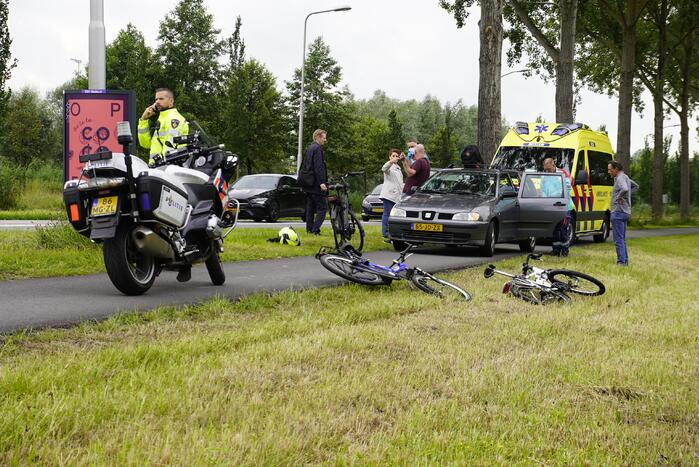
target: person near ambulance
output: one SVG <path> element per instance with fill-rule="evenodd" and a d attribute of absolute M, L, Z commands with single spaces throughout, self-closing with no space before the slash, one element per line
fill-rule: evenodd
<path fill-rule="evenodd" d="M 145 109 L 138 123 L 138 134 L 139 144 L 143 147 L 150 150 L 149 163 L 152 163 L 155 155 L 164 155 L 178 146 L 173 143 L 173 137 L 187 135 L 189 132 L 188 124 L 185 119 L 174 106 L 174 94 L 169 88 L 158 88 L 155 93 L 155 102 Z M 150 119 L 157 115 L 157 121 L 155 127 L 151 128 L 150 123 Z"/>
<path fill-rule="evenodd" d="M 565 182 L 566 196 L 568 199 L 568 211 L 563 221 L 557 225 L 553 235 L 552 254 L 562 256 L 568 256 L 570 247 L 572 242 L 571 235 L 571 230 L 573 219 L 572 213 L 574 209 L 574 204 L 570 196 L 571 186 L 570 175 L 564 170 L 557 168 L 555 164 L 554 159 L 549 157 L 543 160 L 544 171 L 550 173 L 563 173 L 565 177 Z M 550 177 L 546 178 L 542 187 L 542 192 L 552 188 L 553 193 L 549 193 L 552 197 L 557 191 L 560 192 L 560 183 L 553 187 L 544 186 Z"/>

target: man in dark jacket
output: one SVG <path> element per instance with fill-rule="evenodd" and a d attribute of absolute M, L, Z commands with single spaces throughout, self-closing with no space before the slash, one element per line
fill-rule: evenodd
<path fill-rule="evenodd" d="M 320 229 L 325 219 L 327 208 L 327 173 L 322 146 L 327 141 L 327 131 L 320 129 L 316 129 L 313 134 L 314 142 L 308 146 L 305 154 L 304 167 L 312 168 L 314 175 L 314 182 L 312 186 L 303 188 L 306 194 L 306 231 L 315 235 L 320 235 Z"/>

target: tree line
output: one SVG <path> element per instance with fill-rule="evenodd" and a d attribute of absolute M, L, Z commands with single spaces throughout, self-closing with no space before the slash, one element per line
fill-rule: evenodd
<path fill-rule="evenodd" d="M 536 74 L 555 83 L 556 121 L 573 122 L 581 87 L 619 97 L 617 157 L 629 168 L 631 110 L 643 111 L 639 95 L 645 87 L 654 96 L 653 158 L 639 155 L 634 161 L 636 169 L 644 164 L 643 173 L 651 175 L 649 196 L 655 216 L 662 212 L 662 193 L 679 188 L 677 197 L 684 217 L 699 183 L 690 167 L 688 122 L 696 105 L 699 78 L 696 40 L 699 2 L 688 0 L 561 0 L 545 2 L 517 0 L 439 0 L 439 5 L 453 15 L 459 28 L 476 5 L 480 6 L 480 78 L 478 106 L 469 106 L 460 101 L 443 103 L 429 94 L 420 100 L 397 100 L 378 90 L 370 99 L 356 99 L 347 86 L 342 86 L 342 68 L 321 37 L 310 42 L 306 62 L 304 143 L 310 142 L 313 129 L 324 128 L 330 132 L 326 152 L 331 172 L 362 169 L 377 174 L 389 147 L 403 148 L 407 137 L 414 137 L 424 144 L 435 166 L 444 166 L 458 162 L 458 152 L 468 144 L 478 143 L 486 160 L 493 156 L 505 129 L 500 110 L 500 81 L 504 39 L 510 45 L 504 53 L 510 66 L 525 61 L 528 75 Z M 167 87 L 175 91 L 177 108 L 190 120 L 196 120 L 205 130 L 240 156 L 244 173 L 294 172 L 301 68 L 281 84 L 262 62 L 247 56 L 240 17 L 236 18 L 233 34 L 222 38 L 202 0 L 180 0 L 161 23 L 156 45 L 147 44 L 141 31 L 129 23 L 106 48 L 107 89 L 134 89 L 138 113 L 152 102 L 155 88 Z M 17 61 L 10 54 L 11 39 L 7 27 L 7 0 L 0 0 L 0 157 L 23 165 L 35 160 L 62 160 L 62 90 L 88 88 L 85 69 L 43 98 L 34 89 L 6 90 L 6 84 Z M 670 111 L 679 116 L 682 128 L 677 164 L 669 155 L 663 129 Z M 679 171 L 669 178 L 669 170 Z"/>
<path fill-rule="evenodd" d="M 680 119 L 679 182 L 679 200 L 681 217 L 689 218 L 690 193 L 689 140 L 689 121 L 693 114 L 699 95 L 699 3 L 695 0 L 567 0 L 545 1 L 509 0 L 439 0 L 439 5 L 454 16 L 457 26 L 461 28 L 476 5 L 480 6 L 480 65 L 478 141 L 484 154 L 492 157 L 498 142 L 494 136 L 500 117 L 500 72 L 503 41 L 508 40 L 507 61 L 511 65 L 525 61 L 528 69 L 527 75 L 538 74 L 546 80 L 554 80 L 556 89 L 555 101 L 556 122 L 572 122 L 575 117 L 575 107 L 582 87 L 618 97 L 618 129 L 615 155 L 625 167 L 630 167 L 631 119 L 633 108 L 643 111 L 640 95 L 645 87 L 654 97 L 654 122 L 651 196 L 653 217 L 662 215 L 662 194 L 667 190 L 665 173 L 668 156 L 664 148 L 664 122 L 671 111 Z"/>

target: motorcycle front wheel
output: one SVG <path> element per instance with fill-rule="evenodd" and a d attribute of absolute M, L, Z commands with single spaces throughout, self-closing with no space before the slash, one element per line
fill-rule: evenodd
<path fill-rule="evenodd" d="M 111 281 L 118 290 L 127 295 L 141 295 L 150 289 L 154 282 L 156 275 L 156 262 L 154 257 L 141 253 L 136 247 L 131 234 L 136 225 L 132 223 L 123 223 L 118 226 L 115 237 L 104 241 L 103 254 L 106 270 Z"/>
<path fill-rule="evenodd" d="M 218 252 L 216 252 L 212 244 L 212 251 L 210 255 L 205 262 L 206 268 L 209 274 L 211 280 L 213 284 L 218 286 L 224 284 L 226 279 L 225 272 L 223 269 Z"/>

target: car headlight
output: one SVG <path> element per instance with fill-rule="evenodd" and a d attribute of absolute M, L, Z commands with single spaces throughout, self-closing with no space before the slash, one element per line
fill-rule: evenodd
<path fill-rule="evenodd" d="M 362 206 L 368 209 L 371 208 L 371 204 L 367 201 L 365 200 L 362 202 Z"/>
<path fill-rule="evenodd" d="M 407 215 L 406 210 L 400 208 L 394 207 L 393 207 L 390 213 L 391 218 L 392 217 L 400 217 L 405 218 Z"/>
<path fill-rule="evenodd" d="M 476 212 L 460 212 L 453 215 L 452 220 L 459 221 L 478 221 L 481 219 L 479 214 Z"/>
<path fill-rule="evenodd" d="M 254 198 L 250 200 L 251 203 L 258 204 L 263 204 L 267 202 L 268 198 Z"/>

